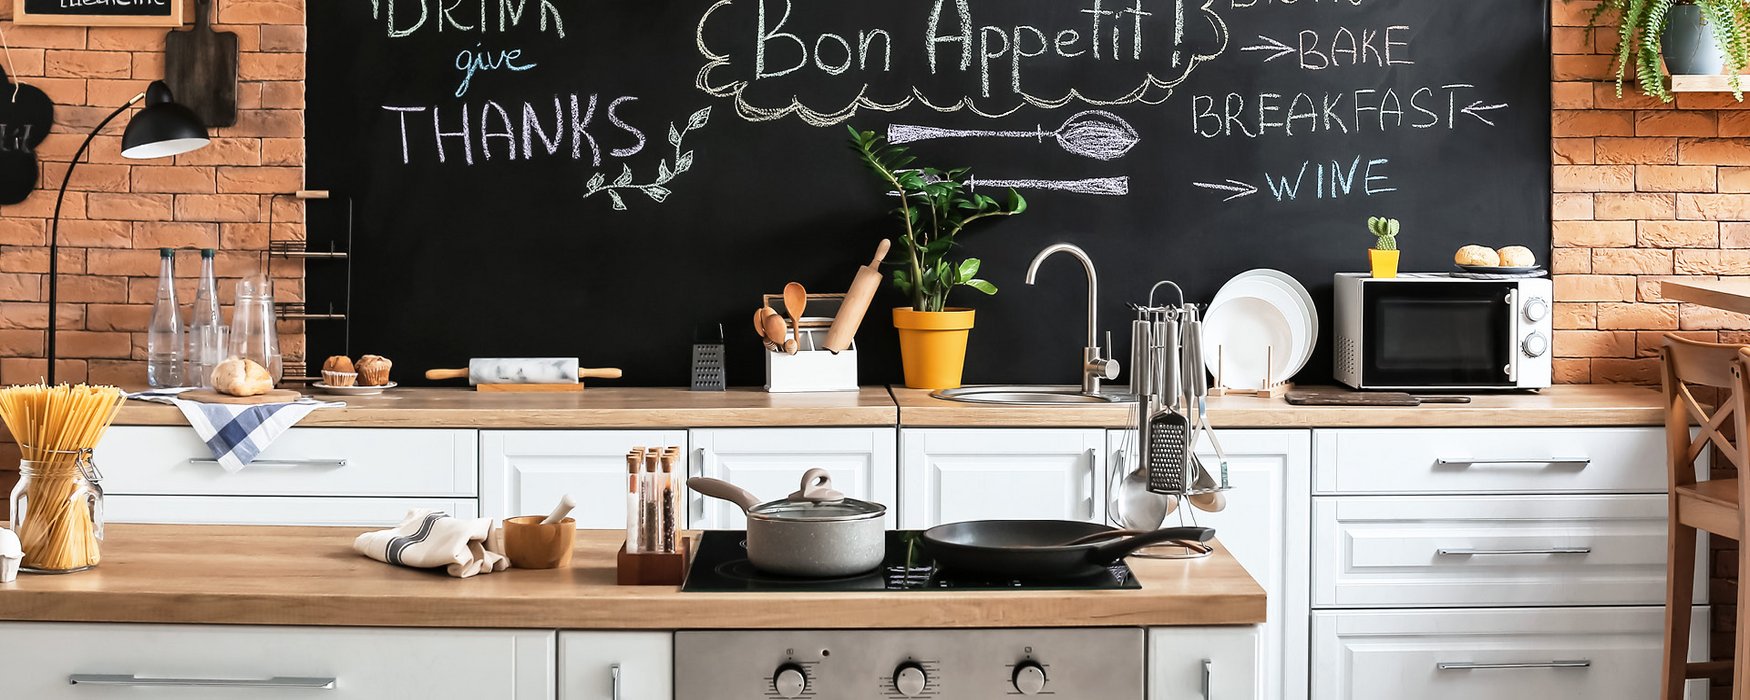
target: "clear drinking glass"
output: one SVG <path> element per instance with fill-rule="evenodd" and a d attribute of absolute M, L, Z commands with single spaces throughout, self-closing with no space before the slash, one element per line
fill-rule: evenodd
<path fill-rule="evenodd" d="M 49 452 L 47 460 L 21 460 L 20 478 L 11 495 L 11 514 L 14 530 L 21 542 L 24 553 L 22 570 L 44 573 L 68 573 L 89 569 L 101 562 L 100 545 L 103 538 L 104 512 L 101 476 L 88 449 L 71 452 Z"/>
<path fill-rule="evenodd" d="M 236 300 L 230 330 L 230 356 L 251 359 L 267 369 L 277 387 L 283 376 L 282 358 L 278 349 L 273 283 L 265 274 L 257 274 L 237 281 Z"/>

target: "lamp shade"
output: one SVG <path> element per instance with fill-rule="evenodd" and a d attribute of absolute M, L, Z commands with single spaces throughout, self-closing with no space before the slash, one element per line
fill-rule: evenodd
<path fill-rule="evenodd" d="M 175 102 L 171 91 L 163 81 L 154 81 L 148 87 L 145 98 L 145 106 L 131 118 L 123 134 L 121 155 L 131 159 L 148 159 L 169 157 L 189 152 L 208 145 L 209 139 L 204 124 L 192 110 Z"/>

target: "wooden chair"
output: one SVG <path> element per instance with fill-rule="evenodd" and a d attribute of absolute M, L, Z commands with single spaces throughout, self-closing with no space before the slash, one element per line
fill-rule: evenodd
<path fill-rule="evenodd" d="M 1669 527 L 1662 700 L 1683 700 L 1685 680 L 1692 678 L 1732 678 L 1734 700 L 1750 700 L 1750 633 L 1746 633 L 1743 614 L 1750 609 L 1750 586 L 1739 587 L 1739 620 L 1735 662 L 1687 662 L 1695 580 L 1698 530 L 1744 542 L 1747 525 L 1740 504 L 1750 500 L 1743 491 L 1750 480 L 1732 479 L 1697 481 L 1696 463 L 1711 445 L 1717 455 L 1742 471 L 1750 461 L 1746 403 L 1750 396 L 1750 347 L 1695 341 L 1667 334 L 1662 351 L 1666 420 L 1669 505 Z M 1720 401 L 1711 412 L 1695 397 L 1691 386 L 1716 388 Z M 1740 571 L 1750 571 L 1750 547 L 1740 547 Z M 1692 439 L 1690 431 L 1697 424 L 1700 432 Z"/>

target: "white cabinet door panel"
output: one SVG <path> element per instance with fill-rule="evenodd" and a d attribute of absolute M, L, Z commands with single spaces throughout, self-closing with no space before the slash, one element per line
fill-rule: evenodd
<path fill-rule="evenodd" d="M 896 430 L 889 428 L 759 428 L 755 429 L 697 429 L 690 431 L 691 475 L 722 479 L 752 492 L 763 501 L 780 500 L 798 489 L 802 475 L 811 468 L 824 468 L 831 473 L 834 487 L 849 497 L 888 505 L 887 525 L 892 528 L 897 522 L 896 461 Z M 745 529 L 745 517 L 737 505 L 688 493 L 689 526 L 696 529 Z"/>
<path fill-rule="evenodd" d="M 1316 474 L 1314 486 L 1318 494 L 1532 493 L 1664 493 L 1664 431 L 1660 428 L 1641 428 L 1478 428 L 1456 429 L 1348 429 L 1315 431 Z"/>
<path fill-rule="evenodd" d="M 1265 700 L 1283 696 L 1268 694 L 1263 636 L 1259 628 L 1250 626 L 1229 627 L 1184 627 L 1150 628 L 1148 635 L 1148 700 Z"/>
<path fill-rule="evenodd" d="M 477 501 L 471 498 L 330 498 L 251 496 L 127 496 L 105 497 L 105 514 L 107 522 L 124 523 L 383 527 L 399 524 L 410 509 L 425 509 L 444 512 L 460 518 L 479 517 Z"/>
<path fill-rule="evenodd" d="M 686 455 L 687 433 L 682 430 L 604 430 L 490 431 L 481 432 L 481 508 L 486 516 L 497 518 L 548 513 L 562 495 L 569 493 L 578 503 L 572 515 L 582 529 L 619 529 L 625 527 L 627 482 L 626 452 L 634 446 L 650 447 L 679 446 Z M 685 480 L 685 464 L 677 465 L 676 480 Z"/>
<path fill-rule="evenodd" d="M 559 636 L 559 700 L 666 700 L 673 697 L 673 635 L 668 632 L 594 632 L 560 631 Z"/>
<path fill-rule="evenodd" d="M 1106 431 L 1095 429 L 908 429 L 902 433 L 902 524 L 907 529 L 924 529 L 941 523 L 986 519 L 1049 519 L 1103 521 L 1105 508 Z"/>
<path fill-rule="evenodd" d="M 102 486 L 109 495 L 375 496 L 379 497 L 476 496 L 478 486 L 478 446 L 476 430 L 313 428 L 294 428 L 286 432 L 239 472 L 228 472 L 214 461 L 210 450 L 189 427 L 154 426 L 118 426 L 110 429 L 96 451 L 96 458 L 106 477 Z"/>

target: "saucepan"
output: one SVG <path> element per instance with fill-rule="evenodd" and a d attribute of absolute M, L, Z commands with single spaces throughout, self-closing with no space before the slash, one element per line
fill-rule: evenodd
<path fill-rule="evenodd" d="M 803 475 L 800 489 L 785 499 L 762 503 L 757 496 L 726 481 L 696 476 L 686 484 L 696 493 L 726 500 L 741 506 L 747 517 L 747 547 L 750 563 L 763 572 L 784 576 L 822 578 L 853 576 L 879 568 L 885 557 L 885 505 L 849 498 L 833 489 L 829 472 L 815 467 Z"/>
<path fill-rule="evenodd" d="M 1144 547 L 1169 542 L 1206 542 L 1213 538 L 1213 529 L 1198 527 L 1176 527 L 1138 533 L 1087 522 L 1048 520 L 987 520 L 943 524 L 925 531 L 920 541 L 924 551 L 942 569 L 955 572 L 1009 578 L 1040 579 L 1064 579 L 1090 577 L 1104 572 L 1109 565 Z"/>

